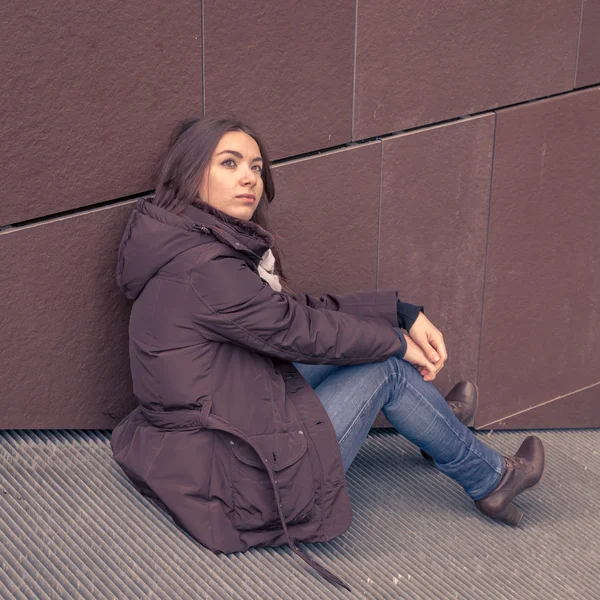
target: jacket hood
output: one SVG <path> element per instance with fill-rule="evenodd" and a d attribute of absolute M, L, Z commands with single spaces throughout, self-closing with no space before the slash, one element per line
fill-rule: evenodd
<path fill-rule="evenodd" d="M 179 215 L 154 205 L 147 199 L 141 199 L 136 204 L 128 221 L 119 247 L 116 273 L 117 283 L 122 293 L 130 300 L 135 300 L 153 276 L 167 264 L 180 254 L 206 242 L 205 233 L 211 233 L 220 241 L 229 245 L 239 251 L 250 255 L 257 265 L 265 252 L 274 244 L 271 234 L 252 221 L 244 221 L 230 216 L 202 202 L 188 206 Z M 203 234 L 198 230 L 199 226 L 205 228 Z"/>

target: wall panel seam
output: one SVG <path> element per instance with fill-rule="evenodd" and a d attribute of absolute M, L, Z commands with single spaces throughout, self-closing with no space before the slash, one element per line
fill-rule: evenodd
<path fill-rule="evenodd" d="M 122 206 L 129 203 L 133 205 L 137 200 L 148 199 L 154 196 L 154 190 L 153 190 L 134 195 L 84 206 L 38 217 L 32 219 L 11 224 L 0 225 L 0 232 L 19 230 L 43 224 L 47 224 L 72 217 L 77 217 L 103 210 Z"/>
<path fill-rule="evenodd" d="M 492 145 L 491 167 L 490 172 L 490 179 L 488 197 L 488 217 L 484 258 L 483 278 L 481 292 L 481 303 L 480 324 L 479 343 L 477 357 L 476 382 L 479 383 L 479 378 L 481 359 L 481 352 L 483 333 L 483 329 L 485 290 L 488 260 L 489 243 L 492 209 L 492 197 L 494 170 L 496 142 L 497 120 L 497 114 L 494 112 L 494 125 Z"/>
<path fill-rule="evenodd" d="M 379 269 L 380 257 L 381 235 L 381 218 L 382 196 L 383 167 L 383 142 L 380 141 L 380 178 L 379 193 L 378 216 L 377 246 L 376 273 L 376 289 L 379 290 Z"/>
<path fill-rule="evenodd" d="M 414 133 L 420 130 L 425 130 L 463 120 L 467 118 L 472 118 L 507 109 L 557 98 L 571 94 L 580 94 L 592 89 L 600 88 L 599 83 L 594 83 L 576 89 L 547 96 L 524 101 L 511 105 L 497 107 L 492 111 L 486 109 L 479 112 L 452 118 L 433 123 L 427 123 L 404 130 L 390 132 L 330 147 L 317 149 L 297 155 L 282 157 L 271 162 L 273 167 L 284 163 L 303 158 L 319 157 L 331 152 L 377 141 L 381 142 L 386 139 L 401 134 Z M 146 190 L 141 192 L 92 204 L 77 207 L 56 213 L 51 213 L 31 219 L 10 223 L 0 223 L 0 231 L 27 226 L 38 223 L 76 214 L 82 214 L 98 208 L 116 205 L 128 200 L 138 199 L 153 195 L 155 190 Z M 205 105 L 203 101 L 202 112 L 205 113 Z M 203 95 L 205 90 L 204 79 L 203 81 Z"/>
<path fill-rule="evenodd" d="M 206 107 L 205 94 L 206 83 L 205 72 L 205 9 L 204 0 L 201 0 L 200 4 L 201 12 L 201 50 L 202 54 L 201 67 L 201 74 L 202 80 L 201 84 L 202 90 L 202 116 L 204 117 L 206 114 L 205 105 Z"/>
<path fill-rule="evenodd" d="M 573 89 L 576 89 L 576 84 L 578 68 L 579 54 L 581 40 L 581 36 L 583 17 L 583 12 L 584 0 L 581 0 L 580 19 L 579 26 L 579 30 L 577 39 L 576 56 L 575 66 L 573 80 Z"/>
<path fill-rule="evenodd" d="M 358 0 L 355 0 L 355 12 L 354 35 L 354 50 L 353 73 L 352 103 L 351 126 L 351 140 L 354 140 L 355 107 L 356 97 L 356 74 L 357 52 L 357 43 L 358 21 Z"/>
<path fill-rule="evenodd" d="M 476 427 L 477 430 L 486 428 L 497 423 L 514 417 L 549 404 L 568 397 L 583 391 L 585 391 L 594 387 L 600 386 L 600 381 L 572 391 L 540 403 L 534 406 L 529 407 L 508 415 L 495 419 L 488 423 Z"/>

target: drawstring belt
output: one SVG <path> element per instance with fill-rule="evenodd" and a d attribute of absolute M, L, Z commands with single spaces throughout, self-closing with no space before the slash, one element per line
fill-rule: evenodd
<path fill-rule="evenodd" d="M 283 513 L 280 492 L 275 480 L 275 476 L 270 463 L 263 455 L 260 449 L 240 430 L 234 427 L 219 417 L 209 414 L 213 402 L 207 401 L 202 405 L 202 410 L 184 409 L 169 412 L 150 410 L 140 405 L 140 409 L 150 423 L 158 428 L 172 430 L 210 429 L 219 430 L 237 437 L 250 445 L 257 454 L 267 470 L 274 493 L 278 515 L 288 544 L 294 553 L 323 576 L 326 580 L 339 585 L 351 592 L 351 588 L 341 579 L 309 556 L 301 549 L 297 547 L 287 527 Z"/>

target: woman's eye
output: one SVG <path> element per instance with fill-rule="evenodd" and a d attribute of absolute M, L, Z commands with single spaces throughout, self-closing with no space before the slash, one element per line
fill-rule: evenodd
<path fill-rule="evenodd" d="M 231 159 L 226 159 L 220 164 L 227 167 L 233 167 L 237 166 L 235 160 Z M 260 165 L 253 165 L 252 168 L 253 169 L 259 173 L 262 173 L 262 166 Z"/>

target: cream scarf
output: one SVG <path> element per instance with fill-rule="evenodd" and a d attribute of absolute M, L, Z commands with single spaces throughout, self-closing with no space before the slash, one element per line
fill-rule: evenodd
<path fill-rule="evenodd" d="M 270 248 L 263 256 L 258 266 L 258 272 L 261 278 L 269 284 L 274 291 L 281 292 L 282 288 L 279 278 L 275 273 L 275 258 L 273 253 Z"/>

